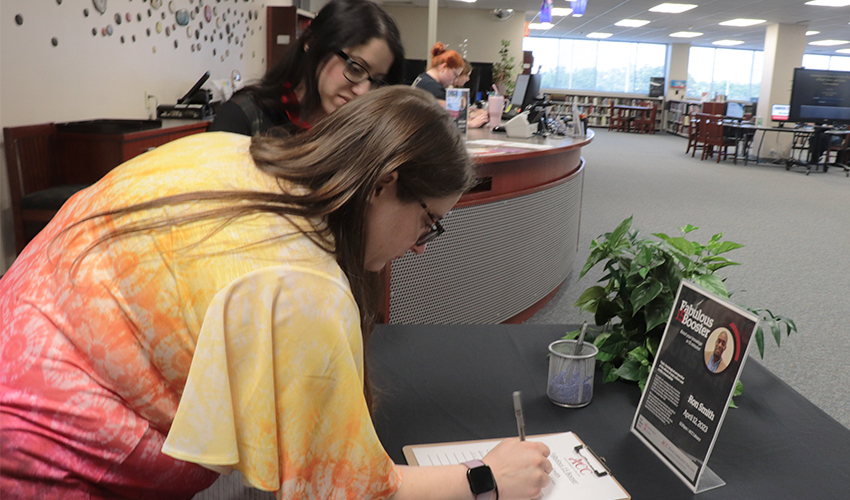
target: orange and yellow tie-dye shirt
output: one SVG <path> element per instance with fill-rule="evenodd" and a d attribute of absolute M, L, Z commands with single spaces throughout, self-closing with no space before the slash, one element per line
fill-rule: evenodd
<path fill-rule="evenodd" d="M 79 399 L 69 411 L 86 415 L 74 426 L 62 426 L 63 440 L 99 432 L 105 461 L 124 459 L 149 427 L 168 435 L 162 453 L 185 461 L 240 470 L 249 485 L 278 493 L 278 498 L 386 498 L 396 491 L 402 478 L 376 436 L 363 395 L 363 353 L 358 310 L 346 278 L 332 256 L 295 230 L 294 223 L 307 227 L 307 221 L 268 214 L 245 215 L 222 225 L 222 220 L 178 224 L 96 245 L 82 260 L 76 260 L 83 250 L 110 231 L 128 224 L 185 215 L 226 205 L 223 201 L 199 201 L 145 210 L 118 218 L 104 216 L 62 233 L 67 227 L 89 215 L 170 195 L 206 191 L 280 191 L 279 181 L 257 170 L 248 152 L 250 138 L 226 133 L 207 133 L 178 140 L 121 165 L 94 186 L 76 195 L 23 253 L 0 283 L 1 340 L 15 349 L 0 351 L 0 373 L 6 401 L 19 397 L 50 399 L 52 389 L 67 395 L 70 381 L 50 378 L 50 365 L 39 361 L 46 344 L 60 338 L 87 381 L 72 389 Z M 95 408 L 86 401 L 87 383 L 119 396 L 104 408 Z M 27 333 L 37 323 L 39 334 Z"/>

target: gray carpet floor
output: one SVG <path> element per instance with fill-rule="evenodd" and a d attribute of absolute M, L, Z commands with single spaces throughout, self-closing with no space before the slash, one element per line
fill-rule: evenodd
<path fill-rule="evenodd" d="M 850 248 L 850 179 L 836 169 L 806 176 L 800 168 L 787 171 L 784 166 L 723 161 L 705 160 L 685 154 L 686 139 L 669 134 L 639 135 L 595 129 L 596 139 L 582 151 L 586 161 L 579 251 L 573 271 L 552 301 L 526 322 L 552 324 L 593 322 L 592 316 L 572 306 L 582 292 L 603 275 L 597 268 L 578 282 L 578 275 L 589 254 L 590 240 L 615 228 L 622 220 L 633 214 L 633 226 L 648 237 L 655 232 L 678 234 L 677 227 L 691 224 L 700 228 L 688 236 L 703 243 L 716 233 L 725 232 L 725 239 L 747 245 L 726 255 L 743 265 L 720 270 L 737 303 L 751 307 L 764 307 L 795 320 L 800 333 L 783 338 L 779 348 L 771 337 L 766 339 L 765 359 L 760 359 L 754 346 L 750 362 L 759 362 L 842 424 L 850 428 L 850 371 L 845 363 L 850 357 L 850 339 L 844 339 L 848 311 Z"/>

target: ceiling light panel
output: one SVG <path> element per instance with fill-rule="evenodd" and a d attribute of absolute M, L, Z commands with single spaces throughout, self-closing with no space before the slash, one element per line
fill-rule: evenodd
<path fill-rule="evenodd" d="M 572 13 L 572 9 L 570 8 L 559 8 L 555 7 L 557 8 L 552 8 L 552 15 L 558 17 L 564 17 L 568 16 Z"/>
<path fill-rule="evenodd" d="M 682 13 L 697 7 L 697 5 L 695 4 L 664 3 L 663 3 L 649 9 L 650 12 L 671 13 Z"/>
<path fill-rule="evenodd" d="M 612 35 L 611 33 L 593 32 L 586 35 L 587 38 L 602 39 L 611 37 Z"/>
<path fill-rule="evenodd" d="M 551 29 L 554 25 L 551 23 L 529 23 L 528 27 L 529 27 L 530 30 L 546 30 Z"/>
<path fill-rule="evenodd" d="M 681 38 L 691 38 L 698 37 L 703 35 L 703 33 L 699 32 L 681 31 L 679 32 L 672 33 L 668 36 L 672 37 Z"/>
<path fill-rule="evenodd" d="M 846 44 L 850 43 L 850 41 L 844 40 L 820 40 L 818 41 L 809 42 L 809 45 L 820 46 L 833 46 Z"/>
<path fill-rule="evenodd" d="M 807 36 L 811 36 L 816 35 L 820 33 L 820 31 L 808 31 L 804 34 Z"/>
<path fill-rule="evenodd" d="M 640 27 L 650 23 L 651 22 L 647 20 L 627 19 L 616 22 L 614 26 L 625 27 Z"/>
<path fill-rule="evenodd" d="M 807 5 L 817 6 L 838 7 L 844 7 L 850 5 L 850 0 L 812 0 L 804 3 Z"/>
<path fill-rule="evenodd" d="M 744 43 L 743 41 L 735 40 L 720 40 L 712 42 L 713 45 L 724 46 L 733 46 L 740 45 Z"/>
<path fill-rule="evenodd" d="M 764 23 L 766 22 L 766 20 L 760 19 L 748 19 L 740 18 L 718 23 L 723 26 L 746 27 Z"/>

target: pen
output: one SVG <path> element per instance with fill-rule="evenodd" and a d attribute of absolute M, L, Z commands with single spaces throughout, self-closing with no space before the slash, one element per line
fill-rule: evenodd
<path fill-rule="evenodd" d="M 522 409 L 520 396 L 521 396 L 520 391 L 513 391 L 513 400 L 514 408 L 516 416 L 517 425 L 520 441 L 525 441 L 525 434 L 523 413 Z"/>

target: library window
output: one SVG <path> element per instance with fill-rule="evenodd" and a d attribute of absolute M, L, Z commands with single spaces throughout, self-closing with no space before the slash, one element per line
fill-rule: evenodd
<path fill-rule="evenodd" d="M 842 56 L 835 56 L 808 54 L 804 54 L 802 61 L 803 68 L 821 70 L 846 71 L 850 71 L 850 57 Z"/>
<path fill-rule="evenodd" d="M 688 71 L 687 97 L 700 98 L 704 95 L 710 100 L 714 100 L 717 95 L 723 95 L 728 100 L 736 100 L 749 101 L 754 98 L 758 98 L 763 68 L 763 52 L 735 49 L 721 49 L 705 47 L 691 47 L 689 52 Z"/>
<path fill-rule="evenodd" d="M 534 71 L 542 73 L 541 88 L 553 90 L 587 90 L 591 91 L 648 94 L 651 77 L 663 77 L 666 61 L 666 46 L 661 44 L 618 42 L 531 37 L 525 37 L 523 41 L 523 50 L 532 52 L 534 57 Z"/>

